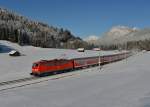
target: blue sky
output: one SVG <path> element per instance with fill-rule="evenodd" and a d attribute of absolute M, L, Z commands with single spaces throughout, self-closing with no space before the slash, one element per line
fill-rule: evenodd
<path fill-rule="evenodd" d="M 95 35 L 99 36 L 110 29 L 112 27 L 118 25 L 122 25 L 132 27 L 145 28 L 150 26 L 150 0 L 0 0 L 0 6 L 7 8 L 16 12 L 33 20 L 40 21 L 44 22 L 57 27 L 62 27 L 69 30 L 76 36 L 80 36 L 81 38 L 85 38 L 90 35 Z"/>

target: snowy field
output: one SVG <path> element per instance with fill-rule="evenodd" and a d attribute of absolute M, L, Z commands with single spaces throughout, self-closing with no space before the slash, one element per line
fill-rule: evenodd
<path fill-rule="evenodd" d="M 150 79 L 150 59 L 149 61 L 150 56 L 150 52 L 143 53 L 141 52 L 125 60 L 106 65 L 104 65 L 100 71 L 97 67 L 76 72 L 78 75 L 73 76 L 69 77 L 52 80 L 45 82 L 28 86 L 18 88 L 0 92 L 0 103 L 1 107 L 150 107 L 150 87 L 149 83 Z"/>
<path fill-rule="evenodd" d="M 103 66 L 101 70 L 97 67 L 83 70 L 76 72 L 72 72 L 78 74 L 76 75 L 70 76 L 63 78 L 51 80 L 36 84 L 0 92 L 0 106 L 3 107 L 150 107 L 150 87 L 149 83 L 150 79 L 150 69 L 149 71 L 150 63 L 150 52 L 141 52 L 129 58 L 126 60 L 124 60 Z M 65 57 L 68 58 L 82 57 L 91 56 L 97 56 L 99 52 L 91 51 L 87 51 L 84 53 L 80 53 L 75 50 L 55 49 L 46 49 L 38 48 L 30 46 L 21 47 L 15 44 L 8 42 L 4 41 L 0 41 L 0 46 L 5 46 L 5 50 L 1 51 L 0 56 L 0 80 L 2 81 L 10 79 L 10 80 L 18 78 L 17 75 L 20 78 L 28 76 L 31 71 L 32 62 L 42 59 L 49 59 Z M 15 48 L 25 55 L 19 57 L 10 57 L 8 54 L 9 48 Z M 112 54 L 116 52 L 101 52 L 101 55 Z"/>
<path fill-rule="evenodd" d="M 54 49 L 50 48 L 50 49 L 34 47 L 32 46 L 24 46 L 22 47 L 14 43 L 11 43 L 7 41 L 4 41 L 0 40 L 0 47 L 2 47 L 2 49 L 0 52 L 0 81 L 11 80 L 19 78 L 27 77 L 31 76 L 28 74 L 30 74 L 32 65 L 33 62 L 41 60 L 45 60 L 59 58 L 76 58 L 83 57 L 98 56 L 100 52 L 87 50 L 84 52 L 77 52 L 76 50 L 58 49 Z M 22 56 L 18 57 L 12 57 L 8 55 L 8 52 L 11 52 L 9 51 L 13 49 L 17 50 L 23 54 Z M 113 54 L 117 53 L 117 51 L 111 52 L 113 51 L 101 51 L 100 55 L 106 55 Z"/>

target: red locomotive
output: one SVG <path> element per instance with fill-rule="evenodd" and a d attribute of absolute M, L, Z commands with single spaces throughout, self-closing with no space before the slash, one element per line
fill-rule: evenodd
<path fill-rule="evenodd" d="M 69 59 L 61 59 L 47 60 L 43 60 L 33 63 L 32 70 L 31 76 L 32 75 L 43 76 L 44 74 L 44 76 L 48 74 L 62 73 L 62 72 L 70 70 L 74 70 L 76 69 L 88 67 L 97 65 L 100 64 L 98 63 L 103 64 L 116 61 L 129 57 L 131 54 L 130 52 L 127 52 L 118 54 L 111 55 L 107 55 L 99 57 L 100 56 L 92 57 L 79 58 Z"/>
<path fill-rule="evenodd" d="M 56 59 L 52 60 L 42 60 L 38 62 L 33 63 L 32 69 L 32 73 L 30 74 L 39 76 L 42 75 L 47 75 L 49 72 L 49 74 L 55 72 L 56 74 L 57 71 L 72 70 L 74 66 L 73 65 L 73 60 L 59 59 Z"/>

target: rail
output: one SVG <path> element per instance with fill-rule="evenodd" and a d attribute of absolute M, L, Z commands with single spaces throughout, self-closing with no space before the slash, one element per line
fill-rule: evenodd
<path fill-rule="evenodd" d="M 25 78 L 14 80 L 2 82 L 0 84 L 0 88 L 2 86 L 14 84 L 28 81 L 34 80 L 40 78 L 38 77 L 29 77 Z"/>

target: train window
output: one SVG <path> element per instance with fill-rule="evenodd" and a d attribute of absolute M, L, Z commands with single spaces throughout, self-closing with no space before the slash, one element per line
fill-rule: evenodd
<path fill-rule="evenodd" d="M 38 64 L 33 64 L 32 68 L 33 67 L 38 67 Z"/>

